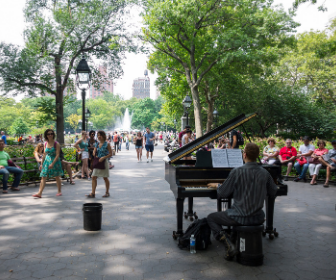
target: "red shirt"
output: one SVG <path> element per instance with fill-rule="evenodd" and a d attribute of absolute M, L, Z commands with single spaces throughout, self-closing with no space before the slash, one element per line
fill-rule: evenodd
<path fill-rule="evenodd" d="M 183 131 L 181 133 L 180 131 L 178 138 L 180 142 L 179 144 L 181 148 L 182 146 L 182 138 L 185 133 L 187 132 Z"/>
<path fill-rule="evenodd" d="M 294 156 L 297 156 L 297 149 L 296 151 L 295 147 L 287 148 L 289 147 L 283 147 L 282 149 L 281 147 L 279 154 L 282 158 L 282 160 L 286 160 Z"/>

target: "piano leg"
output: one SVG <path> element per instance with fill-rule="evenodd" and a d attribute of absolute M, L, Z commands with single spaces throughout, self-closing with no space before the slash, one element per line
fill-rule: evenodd
<path fill-rule="evenodd" d="M 177 229 L 176 233 L 174 230 L 173 234 L 173 238 L 176 239 L 177 239 L 178 236 L 183 235 L 183 214 L 184 198 L 177 198 L 176 200 L 176 204 L 177 222 Z"/>
<path fill-rule="evenodd" d="M 198 219 L 198 218 L 197 214 L 193 212 L 193 197 L 188 197 L 188 212 L 184 212 L 184 216 L 186 220 L 187 219 L 189 218 L 190 221 L 192 221 L 195 219 L 193 218 Z"/>
<path fill-rule="evenodd" d="M 269 235 L 269 239 L 273 240 L 275 235 L 276 238 L 277 236 L 278 238 L 278 233 L 275 228 L 273 228 L 274 209 L 275 203 L 275 198 L 277 197 L 273 197 L 267 196 L 266 201 L 265 199 L 266 217 L 266 228 L 263 233 L 263 236 Z"/>

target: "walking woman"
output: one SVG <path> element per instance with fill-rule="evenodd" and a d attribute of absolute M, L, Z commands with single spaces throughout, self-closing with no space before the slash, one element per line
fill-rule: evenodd
<path fill-rule="evenodd" d="M 144 145 L 143 143 L 143 139 L 144 139 L 141 134 L 141 132 L 138 132 L 136 137 L 135 144 L 135 150 L 136 148 L 138 162 L 141 162 L 142 160 L 142 150 Z"/>
<path fill-rule="evenodd" d="M 88 162 L 89 156 L 87 131 L 82 131 L 82 138 L 76 142 L 74 146 L 77 150 L 81 152 L 82 168 L 82 172 L 81 176 L 83 180 L 85 177 L 85 172 L 87 175 L 88 180 L 90 180 L 90 176 L 88 168 Z"/>
<path fill-rule="evenodd" d="M 61 148 L 59 144 L 55 140 L 55 132 L 51 129 L 47 129 L 44 134 L 44 137 L 46 141 L 44 148 L 45 148 L 44 153 L 41 164 L 42 164 L 42 169 L 40 174 L 41 180 L 39 192 L 33 195 L 33 197 L 38 198 L 42 198 L 42 193 L 45 187 L 47 177 L 55 177 L 57 185 L 58 191 L 56 196 L 62 196 L 61 189 L 61 179 L 60 177 L 64 175 L 63 173 L 61 161 L 59 157 Z"/>
<path fill-rule="evenodd" d="M 106 135 L 104 131 L 98 131 L 97 136 L 98 134 L 98 139 L 99 143 L 97 143 L 95 148 L 93 152 L 94 157 L 99 158 L 99 163 L 104 162 L 104 169 L 101 169 L 95 168 L 95 163 L 93 167 L 92 180 L 92 191 L 88 196 L 87 194 L 87 198 L 95 198 L 95 193 L 97 185 L 97 180 L 98 176 L 103 178 L 105 182 L 106 190 L 105 195 L 102 196 L 104 197 L 108 197 L 110 196 L 109 191 L 110 184 L 109 177 L 109 166 L 108 159 L 113 156 L 112 155 L 112 151 L 111 147 L 106 140 Z"/>

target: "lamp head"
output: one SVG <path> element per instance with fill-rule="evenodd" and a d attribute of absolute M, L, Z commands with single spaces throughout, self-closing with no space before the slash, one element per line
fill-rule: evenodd
<path fill-rule="evenodd" d="M 186 95 L 186 96 L 182 102 L 183 106 L 187 109 L 189 109 L 191 105 L 192 101 L 190 97 L 188 96 L 190 95 Z"/>
<path fill-rule="evenodd" d="M 83 89 L 88 87 L 90 83 L 91 79 L 91 71 L 84 56 L 83 56 L 76 69 L 76 79 L 78 88 Z"/>

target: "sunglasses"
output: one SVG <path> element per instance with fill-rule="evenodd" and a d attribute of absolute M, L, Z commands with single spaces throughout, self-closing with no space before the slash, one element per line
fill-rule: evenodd
<path fill-rule="evenodd" d="M 54 133 L 49 133 L 46 135 L 54 135 Z"/>

